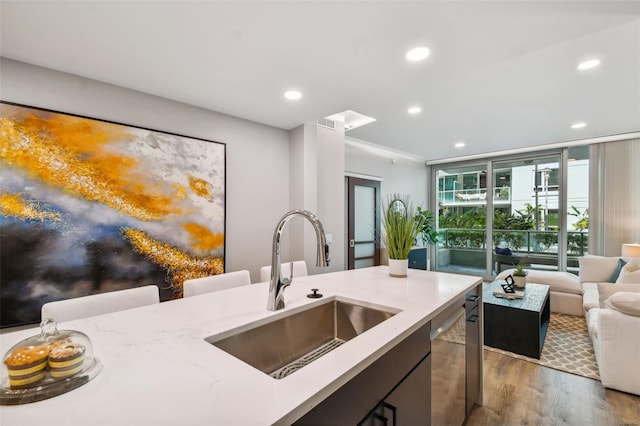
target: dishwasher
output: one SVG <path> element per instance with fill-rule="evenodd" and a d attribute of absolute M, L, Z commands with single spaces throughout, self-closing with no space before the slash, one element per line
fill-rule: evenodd
<path fill-rule="evenodd" d="M 431 323 L 431 361 L 432 365 L 431 376 L 431 424 L 439 426 L 444 425 L 462 425 L 466 416 L 466 348 L 465 344 L 466 332 L 466 318 L 465 303 L 464 299 L 456 303 L 433 319 Z"/>

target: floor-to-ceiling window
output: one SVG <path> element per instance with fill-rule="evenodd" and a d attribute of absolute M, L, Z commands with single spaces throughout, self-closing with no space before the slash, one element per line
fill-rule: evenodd
<path fill-rule="evenodd" d="M 588 231 L 588 171 L 589 167 L 588 148 L 584 146 L 545 152 L 463 163 L 432 166 L 432 176 L 435 182 L 439 237 L 439 242 L 434 254 L 436 270 L 481 275 L 487 277 L 495 276 L 500 270 L 511 267 L 516 263 L 525 263 L 528 268 L 577 271 L 577 257 L 585 253 Z"/>
<path fill-rule="evenodd" d="M 494 174 L 497 185 L 494 194 L 506 193 L 508 187 L 508 194 L 504 197 L 494 197 L 492 229 L 493 247 L 492 269 L 495 274 L 518 263 L 530 264 L 537 261 L 540 266 L 557 269 L 558 263 L 558 237 L 559 225 L 558 214 L 560 203 L 559 170 L 561 159 L 559 154 L 545 156 L 535 156 L 494 163 Z M 501 184 L 501 181 L 508 181 L 510 185 Z"/>
<path fill-rule="evenodd" d="M 453 272 L 484 274 L 486 254 L 486 204 L 488 193 L 492 192 L 487 190 L 487 171 L 485 163 L 469 166 L 441 168 L 437 171 L 438 228 L 440 232 L 439 242 L 435 251 L 437 270 Z"/>
<path fill-rule="evenodd" d="M 567 256 L 568 270 L 573 271 L 577 268 L 577 258 L 587 253 L 588 249 L 589 219 L 589 146 L 578 146 L 569 148 L 567 152 L 567 227 Z"/>

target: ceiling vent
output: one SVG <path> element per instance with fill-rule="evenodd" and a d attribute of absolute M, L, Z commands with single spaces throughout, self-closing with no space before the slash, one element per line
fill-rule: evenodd
<path fill-rule="evenodd" d="M 326 117 L 329 120 L 333 120 L 344 123 L 345 132 L 356 128 L 376 121 L 376 119 L 351 110 L 348 110 L 343 112 L 339 113 Z"/>
<path fill-rule="evenodd" d="M 317 125 L 319 125 L 319 126 L 331 129 L 335 129 L 335 121 L 327 118 L 322 118 L 317 121 Z"/>

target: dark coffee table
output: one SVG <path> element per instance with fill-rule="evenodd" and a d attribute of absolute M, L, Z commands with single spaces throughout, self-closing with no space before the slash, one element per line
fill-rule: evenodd
<path fill-rule="evenodd" d="M 550 311 L 549 286 L 543 284 L 527 283 L 524 298 L 512 300 L 496 297 L 492 294 L 496 290 L 502 290 L 498 282 L 494 282 L 483 288 L 484 322 L 484 343 L 489 346 L 539 359 L 541 354 L 550 318 Z"/>

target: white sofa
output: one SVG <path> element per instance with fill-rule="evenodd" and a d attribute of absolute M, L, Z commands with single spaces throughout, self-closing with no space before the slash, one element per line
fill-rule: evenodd
<path fill-rule="evenodd" d="M 580 267 L 579 278 L 583 286 L 583 305 L 589 333 L 592 340 L 602 384 L 606 387 L 640 395 L 640 260 L 625 259 L 628 263 L 622 268 L 616 283 L 611 283 L 606 277 L 610 277 L 618 265 L 619 257 L 586 256 L 580 259 Z M 629 310 L 625 303 L 631 305 Z"/>
<path fill-rule="evenodd" d="M 528 270 L 527 282 L 545 284 L 550 286 L 550 307 L 552 312 L 560 313 L 579 316 L 583 316 L 583 289 L 582 284 L 576 275 L 566 272 L 534 270 Z M 498 280 L 503 280 L 509 275 L 514 273 L 515 269 L 508 269 L 501 272 L 496 278 Z"/>
<path fill-rule="evenodd" d="M 550 284 L 551 311 L 573 315 L 586 316 L 587 325 L 597 359 L 602 384 L 606 387 L 640 395 L 640 259 L 623 259 L 627 264 L 620 267 L 618 277 L 612 276 L 618 267 L 620 258 L 587 255 L 579 259 L 580 267 L 578 276 L 562 272 L 528 270 L 527 282 Z M 503 279 L 514 271 L 510 269 L 499 274 L 496 279 Z"/>

